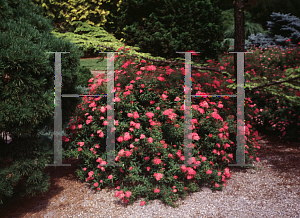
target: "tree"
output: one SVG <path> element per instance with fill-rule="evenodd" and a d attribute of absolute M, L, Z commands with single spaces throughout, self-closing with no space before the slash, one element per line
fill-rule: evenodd
<path fill-rule="evenodd" d="M 300 41 L 300 20 L 298 17 L 287 14 L 273 13 L 270 16 L 273 21 L 267 21 L 268 30 L 267 34 L 260 34 L 254 35 L 254 34 L 249 37 L 249 42 L 245 45 L 249 48 L 252 43 L 256 47 L 260 47 L 264 50 L 267 46 L 277 46 L 284 50 L 291 46 L 297 46 Z"/>
<path fill-rule="evenodd" d="M 122 1 L 120 0 L 108 0 L 90 1 L 86 0 L 76 1 L 72 0 L 62 1 L 40 0 L 31 0 L 36 6 L 40 7 L 42 14 L 47 18 L 52 20 L 52 24 L 63 33 L 67 31 L 72 32 L 77 28 L 73 25 L 75 21 L 80 21 L 96 27 L 105 27 L 110 33 L 114 33 L 120 30 L 117 23 L 117 17 L 120 16 L 119 7 Z"/>
<path fill-rule="evenodd" d="M 244 5 L 244 1 L 246 0 L 236 0 L 234 1 L 233 2 L 234 6 L 234 10 L 235 28 L 234 47 L 234 51 L 237 52 L 242 52 L 246 51 L 245 48 L 245 24 Z M 235 74 L 235 79 L 237 79 L 237 54 L 234 54 L 234 58 Z"/>
<path fill-rule="evenodd" d="M 0 0 L 0 17 L 1 19 L 0 28 L 0 132 L 9 132 L 12 136 L 13 141 L 8 145 L 0 138 L 0 161 L 1 166 L 0 173 L 0 203 L 13 195 L 13 191 L 18 189 L 16 186 L 24 186 L 20 181 L 26 182 L 26 186 L 20 189 L 20 195 L 34 195 L 38 193 L 47 191 L 49 184 L 49 175 L 43 173 L 46 163 L 53 162 L 53 142 L 49 144 L 38 134 L 39 130 L 54 123 L 54 114 L 53 94 L 54 90 L 54 54 L 44 52 L 47 51 L 70 51 L 71 53 L 62 54 L 62 94 L 69 94 L 78 93 L 75 87 L 80 58 L 83 54 L 76 45 L 64 40 L 55 37 L 50 33 L 54 28 L 47 19 L 43 17 L 37 7 L 32 4 L 29 0 Z M 72 110 L 75 111 L 75 106 L 80 102 L 79 98 L 72 98 L 62 102 L 63 121 L 69 119 L 66 112 L 72 114 Z"/>
<path fill-rule="evenodd" d="M 224 50 L 225 52 L 232 51 L 231 45 L 234 46 L 235 29 L 234 8 L 230 8 L 232 9 L 222 11 L 221 16 L 222 14 L 222 25 L 224 33 L 224 40 L 222 43 L 225 48 Z M 260 24 L 256 23 L 253 22 L 251 14 L 247 11 L 245 11 L 245 39 L 246 39 L 253 34 L 262 33 L 266 32 L 265 31 Z"/>
<path fill-rule="evenodd" d="M 252 15 L 254 22 L 261 24 L 265 30 L 267 27 L 267 21 L 270 20 L 270 16 L 273 12 L 276 13 L 289 14 L 290 12 L 292 16 L 293 15 L 297 17 L 300 17 L 300 9 L 299 11 L 300 5 L 300 1 L 298 0 L 257 0 L 256 4 L 248 10 Z"/>
<path fill-rule="evenodd" d="M 123 28 L 125 43 L 131 46 L 138 46 L 142 52 L 152 53 L 151 54 L 169 59 L 172 58 L 183 58 L 182 54 L 175 53 L 178 51 L 186 51 L 188 50 L 201 51 L 201 59 L 204 60 L 208 58 L 217 59 L 221 53 L 221 43 L 223 40 L 223 36 L 220 24 L 220 18 L 221 12 L 217 6 L 217 2 L 213 1 L 195 0 L 190 1 L 170 0 L 144 0 L 140 1 L 136 0 L 124 0 L 121 5 L 122 15 L 120 19 L 120 24 Z"/>

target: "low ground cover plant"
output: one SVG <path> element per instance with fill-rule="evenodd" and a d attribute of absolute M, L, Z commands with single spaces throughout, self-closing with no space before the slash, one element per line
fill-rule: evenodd
<path fill-rule="evenodd" d="M 63 157 L 81 157 L 84 161 L 76 173 L 79 178 L 88 182 L 95 188 L 99 190 L 109 185 L 117 186 L 118 191 L 115 196 L 130 204 L 140 197 L 145 197 L 145 201 L 141 201 L 141 206 L 152 199 L 160 199 L 174 207 L 179 206 L 174 203 L 180 197 L 185 197 L 188 192 L 200 191 L 199 185 L 211 184 L 212 190 L 222 190 L 231 175 L 227 163 L 235 163 L 236 139 L 236 108 L 235 99 L 192 98 L 192 143 L 187 146 L 192 148 L 191 157 L 187 163 L 196 165 L 191 167 L 184 165 L 184 91 L 183 87 L 184 73 L 184 68 L 174 70 L 169 68 L 157 70 L 156 66 L 148 64 L 143 60 L 135 66 L 135 62 L 129 60 L 125 53 L 115 60 L 124 62 L 121 70 L 116 70 L 115 82 L 117 86 L 115 96 L 115 126 L 116 141 L 114 154 L 116 163 L 120 163 L 122 167 L 107 166 L 106 138 L 107 128 L 107 99 L 103 97 L 83 97 L 84 102 L 78 106 L 78 110 L 66 131 L 67 135 L 63 137 Z M 233 91 L 225 86 L 234 82 L 227 78 L 217 80 L 207 73 L 192 73 L 193 77 L 199 91 L 191 94 L 214 94 L 215 92 L 223 94 L 233 94 Z M 251 119 L 245 116 L 247 122 L 245 128 L 245 156 L 246 164 L 252 164 L 254 159 L 259 160 L 256 156 L 258 147 L 256 140 L 258 132 L 252 130 Z M 101 85 L 104 80 L 98 74 L 97 84 L 91 85 L 91 94 L 106 90 Z M 201 84 L 208 82 L 203 87 L 195 81 L 197 77 L 201 77 Z M 246 104 L 245 111 L 251 112 L 251 104 Z"/>

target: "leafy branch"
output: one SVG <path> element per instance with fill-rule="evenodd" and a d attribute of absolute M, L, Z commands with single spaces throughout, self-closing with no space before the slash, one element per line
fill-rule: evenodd
<path fill-rule="evenodd" d="M 285 80 L 281 81 L 276 81 L 266 84 L 259 84 L 259 86 L 247 88 L 245 88 L 245 91 L 248 91 L 258 89 L 262 89 L 262 88 L 274 85 L 276 85 L 287 82 L 296 80 L 296 79 L 300 78 L 300 76 L 295 77 Z M 144 59 L 155 62 L 158 62 L 164 65 L 172 64 L 173 65 L 177 65 L 184 64 L 184 62 L 183 62 L 167 61 L 159 60 L 148 58 L 143 57 Z M 229 75 L 225 72 L 220 70 L 220 69 L 208 67 L 201 67 L 192 65 L 191 68 L 202 70 L 206 70 L 211 71 L 218 72 L 224 75 L 228 76 Z M 98 46 L 113 50 L 113 48 L 108 47 L 101 45 Z M 141 56 L 135 55 L 131 55 L 137 57 L 142 57 L 142 54 Z M 181 60 L 183 59 L 177 58 L 177 60 Z"/>

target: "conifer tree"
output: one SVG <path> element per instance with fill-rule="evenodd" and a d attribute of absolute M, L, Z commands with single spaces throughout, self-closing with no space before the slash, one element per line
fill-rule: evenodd
<path fill-rule="evenodd" d="M 220 18 L 221 14 L 216 1 L 193 0 L 189 1 L 173 0 L 123 0 L 121 6 L 122 15 L 119 22 L 122 27 L 124 33 L 123 38 L 127 45 L 139 47 L 141 52 L 150 53 L 155 56 L 160 56 L 169 59 L 183 57 L 182 55 L 175 52 L 192 50 L 200 52 L 201 60 L 209 58 L 218 59 L 221 49 L 221 44 L 223 37 Z"/>
<path fill-rule="evenodd" d="M 78 92 L 75 88 L 80 57 L 83 55 L 78 46 L 66 40 L 59 39 L 50 33 L 54 28 L 47 19 L 40 15 L 39 9 L 28 0 L 0 0 L 0 15 L 1 19 L 0 28 L 0 133 L 5 132 L 10 133 L 13 140 L 9 145 L 0 137 L 0 203 L 9 199 L 17 192 L 20 196 L 27 195 L 34 195 L 40 192 L 46 192 L 49 187 L 49 175 L 43 173 L 46 163 L 53 163 L 53 159 L 54 147 L 52 143 L 39 136 L 39 130 L 45 127 L 53 125 L 54 109 L 54 63 L 55 55 L 46 51 L 55 52 L 53 51 L 70 52 L 61 55 L 62 65 L 62 94 L 73 94 Z M 63 120 L 69 120 L 68 114 L 75 110 L 75 106 L 79 103 L 80 98 L 73 98 L 62 100 L 62 108 Z M 20 182 L 23 178 L 26 186 Z"/>

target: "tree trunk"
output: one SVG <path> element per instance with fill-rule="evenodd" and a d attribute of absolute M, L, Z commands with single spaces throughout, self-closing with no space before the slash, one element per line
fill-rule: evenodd
<path fill-rule="evenodd" d="M 234 8 L 234 16 L 235 26 L 234 45 L 234 52 L 241 52 L 245 51 L 245 27 L 244 8 L 244 0 L 235 0 L 234 2 L 233 0 Z M 236 81 L 237 79 L 237 54 L 234 54 L 234 58 L 235 76 Z"/>

